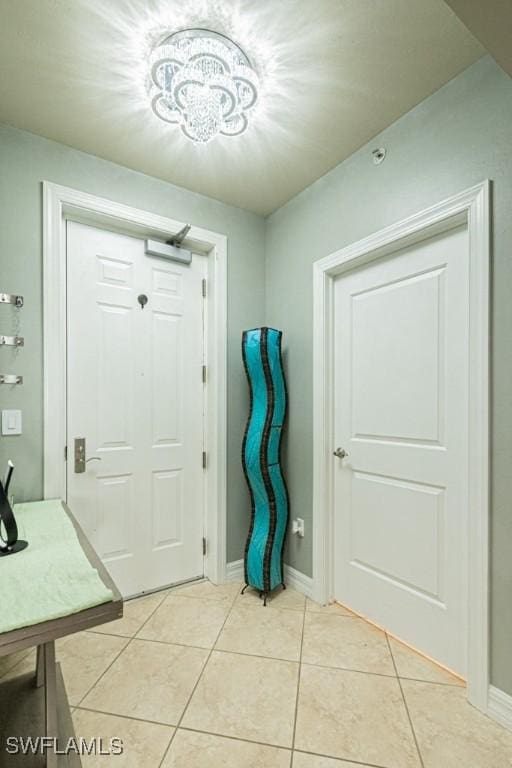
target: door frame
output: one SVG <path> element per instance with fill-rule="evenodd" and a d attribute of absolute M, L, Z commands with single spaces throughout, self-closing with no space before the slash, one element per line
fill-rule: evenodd
<path fill-rule="evenodd" d="M 468 700 L 480 710 L 486 711 L 489 685 L 489 481 L 490 465 L 489 432 L 490 421 L 489 396 L 490 352 L 489 345 L 490 310 L 490 180 L 475 186 L 317 261 L 313 265 L 313 494 L 314 525 L 313 530 L 313 586 L 315 599 L 322 604 L 333 598 L 334 575 L 333 525 L 334 521 L 332 464 L 334 403 L 333 398 L 334 280 L 341 274 L 437 234 L 464 224 L 468 226 L 470 267 L 469 422 L 468 600 L 469 604 L 468 629 Z"/>
<path fill-rule="evenodd" d="M 43 285 L 44 453 L 44 498 L 66 498 L 66 465 L 64 450 L 67 440 L 67 396 L 66 363 L 67 353 L 66 296 L 67 290 L 65 221 L 71 220 L 142 238 L 168 239 L 181 230 L 186 223 L 43 180 Z M 205 534 L 207 541 L 205 561 L 205 574 L 214 584 L 225 581 L 226 563 L 226 456 L 227 434 L 227 237 L 223 234 L 192 225 L 185 242 L 190 249 L 208 256 L 208 287 L 206 299 L 206 361 L 208 368 L 208 382 L 205 407 L 205 448 L 208 458 L 205 473 Z"/>

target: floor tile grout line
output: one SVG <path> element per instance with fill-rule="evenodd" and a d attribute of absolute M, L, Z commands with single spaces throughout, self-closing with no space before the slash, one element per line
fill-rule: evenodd
<path fill-rule="evenodd" d="M 129 637 L 128 641 L 111 662 L 103 671 L 101 674 L 89 688 L 83 696 L 79 700 L 78 705 L 74 706 L 79 706 L 104 676 L 108 670 L 110 670 L 114 663 L 118 660 L 121 655 L 128 648 L 135 638 L 134 636 L 130 638 Z M 164 600 L 161 600 L 155 607 L 153 611 L 150 613 L 145 622 L 141 625 L 140 630 L 145 625 L 162 604 Z M 121 639 L 128 639 L 126 638 L 118 638 Z M 100 632 L 95 634 L 101 634 Z"/>
<path fill-rule="evenodd" d="M 320 669 L 337 671 L 348 672 L 386 678 L 387 679 L 392 679 L 396 678 L 396 673 L 382 673 L 348 667 L 344 667 L 321 664 L 302 661 L 302 666 L 313 667 Z"/>
<path fill-rule="evenodd" d="M 419 683 L 424 683 L 430 685 L 435 685 L 464 690 L 467 688 L 464 684 L 443 682 L 409 677 L 402 675 L 398 675 L 398 678 L 403 681 L 407 681 Z"/>
<path fill-rule="evenodd" d="M 300 658 L 289 658 L 279 657 L 226 649 L 215 646 L 204 646 L 188 644 L 182 642 L 162 640 L 145 636 L 139 636 L 140 629 L 135 635 L 119 635 L 91 630 L 84 630 L 89 634 L 95 634 L 99 636 L 106 636 L 114 638 L 129 640 L 134 640 L 164 645 L 169 645 L 206 651 L 215 650 L 221 653 L 227 653 L 249 657 L 271 659 L 269 660 L 283 661 L 293 663 L 298 663 Z M 218 635 L 214 643 L 218 642 Z M 231 608 L 227 617 L 231 614 Z M 298 610 L 293 613 L 299 614 Z"/>
<path fill-rule="evenodd" d="M 216 598 L 206 595 L 188 595 L 180 594 L 179 590 L 176 592 L 172 592 L 167 593 L 161 602 L 163 602 L 172 597 L 177 597 L 190 599 L 197 600 L 204 600 L 220 604 L 230 602 L 228 599 L 220 598 L 221 599 Z M 235 597 L 231 602 L 235 602 L 237 598 Z"/>
<path fill-rule="evenodd" d="M 251 658 L 266 659 L 274 661 L 278 661 L 287 663 L 298 664 L 300 663 L 300 659 L 298 657 L 293 659 L 273 656 L 250 653 L 220 648 L 215 645 L 212 650 L 214 650 L 219 653 L 229 654 Z M 219 641 L 217 639 L 216 643 Z"/>
<path fill-rule="evenodd" d="M 160 761 L 158 764 L 159 768 L 162 764 L 167 754 L 168 750 L 177 730 L 177 726 L 169 724 L 137 717 L 124 715 L 115 714 L 101 710 L 81 706 L 77 706 L 72 709 L 108 716 L 111 717 L 115 717 L 126 720 L 153 725 L 172 730 Z"/>
<path fill-rule="evenodd" d="M 385 634 L 384 630 L 381 629 L 375 625 L 372 624 L 365 619 L 361 617 L 356 615 L 352 615 L 338 614 L 331 612 L 326 612 L 310 610 L 306 610 L 306 613 L 315 617 L 326 617 L 327 619 L 342 620 L 348 619 L 352 620 L 356 620 L 366 625 L 371 627 L 378 632 Z"/>
<path fill-rule="evenodd" d="M 130 715 L 116 714 L 103 710 L 85 706 L 74 706 L 72 709 L 104 715 L 125 720 L 130 720 L 171 729 L 177 732 L 178 730 L 207 735 L 221 739 L 225 739 L 250 744 L 254 744 L 279 750 L 286 752 L 291 752 L 291 748 L 262 741 L 258 741 L 247 737 L 244 738 L 232 735 L 199 729 L 188 726 L 176 725 Z M 375 766 L 375 768 L 387 768 L 384 766 Z"/>
<path fill-rule="evenodd" d="M 168 728 L 176 728 L 177 726 L 173 724 L 141 717 L 136 715 L 129 715 L 118 713 L 116 713 L 96 707 L 92 707 L 84 705 L 75 705 L 72 709 L 105 715 L 108 717 L 118 718 L 132 721 L 141 722 Z"/>
<path fill-rule="evenodd" d="M 398 676 L 401 680 L 460 689 L 465 689 L 464 684 L 437 681 L 411 677 L 404 675 L 388 674 L 359 669 L 302 661 L 302 665 L 316 667 L 322 669 L 329 669 L 392 678 Z M 94 629 L 86 629 L 86 633 L 130 641 L 134 640 L 162 645 L 169 645 L 181 648 L 189 648 L 204 651 L 211 651 L 213 647 L 209 647 L 156 639 L 147 637 L 139 637 L 138 632 L 134 635 L 124 635 L 101 632 Z M 225 653 L 243 656 L 295 663 L 299 663 L 299 659 L 286 658 L 232 650 L 214 646 L 213 649 L 220 653 Z M 24 662 L 29 654 L 18 660 L 15 665 L 0 676 L 0 680 Z"/>
<path fill-rule="evenodd" d="M 366 762 L 364 763 L 358 760 L 335 757 L 331 754 L 328 754 L 316 752 L 312 752 L 301 749 L 294 749 L 293 751 L 301 754 L 310 755 L 317 757 L 325 758 L 333 761 L 338 762 L 343 765 L 345 763 L 348 765 L 359 765 L 365 768 L 390 768 L 390 766 L 386 766 L 383 764 L 368 763 Z"/>
<path fill-rule="evenodd" d="M 293 755 L 294 751 L 306 754 L 315 754 L 326 757 L 330 756 L 295 748 L 295 743 L 302 665 L 331 669 L 340 669 L 344 671 L 353 671 L 362 674 L 376 675 L 389 678 L 393 676 L 380 673 L 369 672 L 362 670 L 354 670 L 317 664 L 310 664 L 303 661 L 303 652 L 306 617 L 308 613 L 305 602 L 302 612 L 302 627 L 299 663 L 292 743 L 291 748 L 245 738 L 230 736 L 226 734 L 212 733 L 182 726 L 183 721 L 191 701 L 204 674 L 214 651 L 221 653 L 260 658 L 267 658 L 273 660 L 297 663 L 297 660 L 283 659 L 277 659 L 271 656 L 262 657 L 255 654 L 250 654 L 215 648 L 229 618 L 237 605 L 238 595 L 232 600 L 222 624 L 217 634 L 213 645 L 210 649 L 182 644 L 147 639 L 147 642 L 153 642 L 168 645 L 177 645 L 181 647 L 189 647 L 209 652 L 181 715 L 176 725 L 113 713 L 82 706 L 83 701 L 134 640 L 146 640 L 136 636 L 150 620 L 169 595 L 165 595 L 158 603 L 141 625 L 134 636 L 130 637 L 115 635 L 107 635 L 128 641 L 80 700 L 75 708 L 83 710 L 102 713 L 106 715 L 122 717 L 174 729 L 172 733 L 159 765 L 161 768 L 168 754 L 175 735 L 179 729 L 208 734 L 215 737 L 232 739 L 238 741 L 258 744 L 279 749 L 290 749 L 290 768 L 293 763 Z M 406 711 L 422 768 L 424 768 L 423 760 L 402 685 L 387 633 L 385 633 L 388 647 Z M 411 678 L 404 678 L 419 682 L 455 687 L 462 687 L 455 684 L 418 680 Z M 13 668 L 25 661 L 25 655 Z M 386 768 L 373 763 L 373 768 Z M 94 634 L 108 634 L 98 632 Z"/>
<path fill-rule="evenodd" d="M 135 634 L 117 634 L 113 632 L 109 632 L 101 631 L 99 629 L 94 628 L 90 629 L 83 630 L 88 634 L 92 634 L 100 636 L 112 637 L 116 637 L 122 639 L 130 640 L 135 638 Z M 135 631 L 138 632 L 139 630 Z"/>
<path fill-rule="evenodd" d="M 34 647 L 26 648 L 26 653 L 20 658 L 11 666 L 3 672 L 0 676 L 0 681 L 7 675 L 14 670 L 26 660 L 32 651 Z M 8 658 L 9 654 L 5 657 Z"/>
<path fill-rule="evenodd" d="M 306 610 L 306 614 L 316 617 L 322 616 L 337 619 L 349 619 L 353 620 L 355 619 L 361 621 L 370 626 L 374 626 L 361 617 L 355 615 L 351 616 L 350 615 L 331 613 L 308 609 L 310 610 Z M 375 627 L 378 631 L 379 628 Z M 384 630 L 379 630 L 381 632 Z"/>
<path fill-rule="evenodd" d="M 271 611 L 275 611 L 299 614 L 303 613 L 303 608 L 297 608 L 281 605 L 273 605 L 274 600 L 267 602 L 266 606 L 263 606 L 261 602 L 257 602 L 251 599 L 250 601 L 246 598 L 240 599 L 240 596 L 235 599 L 234 607 L 242 607 L 249 610 L 257 610 L 261 607 L 265 607 Z"/>
<path fill-rule="evenodd" d="M 161 768 L 166 759 L 176 734 L 178 731 L 184 718 L 190 703 L 204 674 L 215 648 L 215 646 L 233 609 L 237 597 L 235 597 L 218 632 L 212 647 L 209 652 L 204 664 L 182 712 L 168 745 L 159 764 L 159 768 Z"/>
<path fill-rule="evenodd" d="M 165 643 L 167 642 L 149 638 L 141 637 L 140 634 L 148 622 L 155 612 L 155 610 L 134 634 L 134 639 L 143 640 L 147 640 L 151 642 L 158 642 L 166 644 L 181 645 L 185 647 L 192 647 L 204 650 L 210 650 L 207 646 L 207 648 L 200 646 L 187 645 L 183 643 Z M 214 600 L 210 598 L 201 598 L 195 597 L 189 599 L 200 600 L 220 605 L 224 603 L 225 607 L 228 601 Z M 228 608 L 228 613 L 226 617 L 230 615 L 232 609 L 236 598 L 234 598 Z M 168 595 L 159 605 L 156 609 L 159 609 L 171 595 Z M 218 637 L 217 635 L 215 642 L 217 641 Z"/>
<path fill-rule="evenodd" d="M 300 614 L 303 612 L 303 608 L 293 608 L 286 606 L 281 606 L 273 605 L 269 601 L 266 606 L 261 606 L 267 608 L 268 608 L 274 611 L 284 611 L 289 613 Z M 253 609 L 257 610 L 261 604 L 254 601 L 248 602 L 244 602 L 245 599 L 240 600 L 238 597 L 234 602 L 234 606 L 243 606 L 248 609 Z"/>
<path fill-rule="evenodd" d="M 295 747 L 302 669 L 309 666 L 315 668 L 337 670 L 384 677 L 391 680 L 394 675 L 397 679 L 421 766 L 425 767 L 402 681 L 456 688 L 465 688 L 459 684 L 399 676 L 397 663 L 391 645 L 391 638 L 384 632 L 395 674 L 389 674 L 311 663 L 304 661 L 305 622 L 308 615 L 315 617 L 322 612 L 308 611 L 306 601 L 302 609 L 302 627 L 299 660 L 285 659 L 217 648 L 216 646 L 229 619 L 241 604 L 239 593 L 230 601 L 201 596 L 193 598 L 225 606 L 226 614 L 212 647 L 207 648 L 138 637 L 139 634 L 172 593 L 166 592 L 133 636 L 115 635 L 96 631 L 92 628 L 83 632 L 112 637 L 128 641 L 80 700 L 79 704 L 72 705 L 73 709 L 99 713 L 108 716 L 134 720 L 173 729 L 158 765 L 161 768 L 169 755 L 172 744 L 178 730 L 205 734 L 218 738 L 230 739 L 244 743 L 254 744 L 290 752 L 289 768 L 293 766 L 295 753 L 309 754 L 340 761 L 340 767 L 345 763 L 376 768 L 389 768 L 389 766 L 370 764 L 326 754 L 309 751 Z M 195 693 L 207 668 L 214 651 L 220 653 L 272 660 L 298 664 L 299 669 L 298 673 L 292 743 L 290 747 L 253 740 L 249 737 L 240 737 L 183 726 L 182 724 Z M 195 649 L 205 652 L 205 660 L 195 684 L 176 725 L 96 709 L 82 705 L 85 699 L 98 684 L 134 640 L 157 643 Z M 29 648 L 26 654 L 4 673 L 3 677 L 22 664 L 30 653 Z M 284 609 L 301 615 L 299 610 L 271 606 L 282 613 Z M 265 610 L 255 599 L 251 608 Z M 348 616 L 335 616 L 335 618 L 353 618 Z"/>
<path fill-rule="evenodd" d="M 96 632 L 88 629 L 83 631 L 84 633 L 100 635 L 116 638 L 120 640 L 127 640 L 127 642 L 110 663 L 80 699 L 78 704 L 70 706 L 78 707 L 99 681 L 131 643 L 135 636 L 116 635 L 108 633 Z M 20 664 L 26 660 L 32 649 L 28 649 L 27 654 L 24 655 L 15 665 L 5 672 L 5 675 L 0 676 L 1 679 Z M 165 598 L 163 594 L 161 599 L 146 620 L 147 621 L 160 606 L 163 602 Z M 134 600 L 145 599 L 141 595 L 140 597 L 134 598 Z M 144 625 L 145 621 L 140 627 L 141 629 Z M 151 593 L 152 596 L 158 593 Z M 58 656 L 56 661 L 59 662 Z"/>
<path fill-rule="evenodd" d="M 146 723 L 166 728 L 173 729 L 175 735 L 178 730 L 187 732 L 207 735 L 216 738 L 223 739 L 280 750 L 284 752 L 289 752 L 293 755 L 294 752 L 330 759 L 338 762 L 362 766 L 370 768 L 390 768 L 384 764 L 366 763 L 353 759 L 349 760 L 324 753 L 309 751 L 298 748 L 292 748 L 263 741 L 259 741 L 246 737 L 244 738 L 232 735 L 205 730 L 188 726 L 180 726 L 135 716 L 116 714 L 99 709 L 82 706 L 76 706 L 72 709 L 105 715 L 108 717 L 116 717 L 126 720 L 133 720 L 137 722 Z"/>
<path fill-rule="evenodd" d="M 141 639 L 136 637 L 156 612 L 163 604 L 172 592 L 169 592 L 163 595 L 162 599 L 158 603 L 153 610 L 131 638 L 128 641 L 124 647 L 107 668 L 103 672 L 93 685 L 80 700 L 79 704 L 81 704 L 84 700 L 112 666 L 115 662 L 134 640 Z M 161 766 L 165 759 L 174 737 L 178 727 L 177 725 L 169 739 L 169 741 L 159 764 L 159 768 Z M 204 666 L 200 676 L 201 677 Z M 206 667 L 207 660 L 205 664 Z"/>
<path fill-rule="evenodd" d="M 211 648 L 201 670 L 199 675 L 187 701 L 173 733 L 166 748 L 159 764 L 159 768 L 163 765 L 169 752 L 170 748 L 187 710 L 190 702 L 195 692 L 213 652 L 216 643 L 228 618 L 230 615 L 237 597 L 235 596 L 232 601 L 223 623 Z"/>
<path fill-rule="evenodd" d="M 125 717 L 127 719 L 134 719 L 143 722 L 153 722 L 164 727 L 172 727 L 175 729 L 170 739 L 159 765 L 161 767 L 168 753 L 175 735 L 177 731 L 180 727 L 189 705 L 209 662 L 212 655 L 215 650 L 221 653 L 231 653 L 248 657 L 267 658 L 271 660 L 284 661 L 290 663 L 297 663 L 297 661 L 284 659 L 276 659 L 273 657 L 262 657 L 251 654 L 246 654 L 229 651 L 224 651 L 215 647 L 226 624 L 238 601 L 239 595 L 235 595 L 229 607 L 228 611 L 211 649 L 204 648 L 193 646 L 188 646 L 184 644 L 170 643 L 148 639 L 147 642 L 155 642 L 168 645 L 178 645 L 181 647 L 193 647 L 199 650 L 208 651 L 208 655 L 205 661 L 198 678 L 184 708 L 183 712 L 176 726 L 172 726 L 164 723 L 159 723 L 141 718 L 130 718 L 129 716 L 108 712 L 102 713 L 111 716 Z M 138 636 L 144 627 L 172 593 L 168 591 L 162 598 L 140 626 L 134 635 L 130 637 L 86 630 L 92 634 L 114 637 L 121 640 L 128 640 L 125 644 L 86 692 L 73 707 L 74 708 L 89 711 L 102 711 L 81 706 L 86 698 L 120 657 L 135 640 L 144 640 L 146 639 Z M 304 606 L 302 610 L 303 618 L 303 622 L 301 642 L 301 652 L 300 656 L 302 656 L 302 644 L 304 629 L 306 610 L 306 601 L 304 601 Z M 298 691 L 300 683 L 300 660 L 299 662 L 299 673 L 297 689 L 296 708 L 298 700 Z M 269 744 L 266 746 L 272 746 L 277 748 L 286 749 L 286 747 L 279 747 Z M 286 609 L 300 613 L 301 611 L 294 609 Z M 296 713 L 295 711 L 294 726 L 294 733 L 295 731 Z M 291 752 L 290 766 L 293 758 L 293 752 Z M 202 597 L 193 599 L 210 599 Z M 143 596 L 137 599 L 144 600 Z M 222 601 L 214 601 L 221 603 Z"/>
<path fill-rule="evenodd" d="M 137 602 L 146 600 L 154 598 L 160 598 L 159 603 L 160 605 L 168 595 L 170 591 L 171 587 L 164 587 L 164 588 L 151 592 L 145 593 L 124 599 L 124 604 L 134 604 Z"/>
<path fill-rule="evenodd" d="M 199 600 L 219 605 L 226 604 L 230 604 L 230 613 L 232 609 L 242 607 L 251 610 L 257 610 L 261 607 L 261 603 L 254 602 L 252 601 L 249 603 L 239 600 L 239 596 L 235 597 L 231 602 L 227 600 L 218 600 L 214 598 L 195 596 L 186 596 L 188 599 Z M 297 614 L 301 614 L 304 609 L 292 608 L 285 606 L 274 606 L 268 603 L 265 607 L 272 611 L 276 611 Z M 171 597 L 186 597 L 181 595 L 169 594 L 164 599 L 162 603 L 167 601 Z M 353 618 L 348 616 L 340 618 Z"/>
<path fill-rule="evenodd" d="M 407 680 L 412 682 L 425 683 L 429 685 L 438 685 L 447 687 L 451 687 L 459 689 L 464 689 L 463 685 L 449 683 L 445 683 L 417 678 L 411 678 L 398 675 L 396 671 L 396 666 L 394 663 L 395 673 L 382 673 L 348 667 L 344 667 L 321 664 L 304 661 L 301 663 L 305 666 L 315 667 L 321 669 L 330 669 L 334 671 L 352 672 L 391 679 L 397 678 L 401 680 Z"/>
<path fill-rule="evenodd" d="M 117 635 L 91 630 L 86 630 L 89 634 L 93 634 L 132 641 L 132 640 L 160 645 L 171 646 L 209 652 L 213 650 L 219 653 L 236 655 L 240 656 L 286 662 L 291 663 L 300 664 L 300 658 L 288 658 L 237 651 L 230 649 L 226 649 L 215 646 L 209 647 L 179 643 L 175 641 L 166 641 L 153 638 L 135 636 Z M 348 667 L 342 667 L 302 661 L 302 665 L 307 666 L 316 667 L 320 669 L 329 669 L 381 677 L 392 679 L 398 676 L 402 680 L 408 680 L 412 682 L 424 683 L 430 685 L 436 685 L 463 689 L 464 685 L 408 677 L 390 673 L 382 673 Z M 15 663 L 17 667 L 24 659 Z"/>
<path fill-rule="evenodd" d="M 394 656 L 388 634 L 385 634 L 388 646 L 396 673 L 396 676 L 409 723 L 418 755 L 421 767 L 425 768 L 423 759 L 413 723 L 406 699 L 401 680 L 398 674 L 398 670 Z"/>
<path fill-rule="evenodd" d="M 180 730 L 195 733 L 203 734 L 215 737 L 221 739 L 226 739 L 247 744 L 255 744 L 257 745 L 287 752 L 291 752 L 291 748 L 262 741 L 258 741 L 253 739 L 240 737 L 232 735 L 218 733 L 191 727 L 189 726 L 180 726 Z"/>
<path fill-rule="evenodd" d="M 305 628 L 306 612 L 306 599 L 304 602 L 303 618 L 299 658 L 299 663 L 297 685 L 296 697 L 294 715 L 294 719 L 292 735 L 292 755 L 290 763 L 290 768 L 291 768 L 293 761 L 293 751 L 295 747 L 296 731 L 298 714 L 301 678 L 303 649 Z"/>
<path fill-rule="evenodd" d="M 124 646 L 119 651 L 112 660 L 102 672 L 95 680 L 93 684 L 89 686 L 85 694 L 79 699 L 78 704 L 72 705 L 76 707 L 81 705 L 84 700 L 110 669 L 117 660 L 121 655 L 128 647 L 131 643 L 133 638 L 129 639 L 125 638 L 119 638 L 117 639 L 127 640 Z M 59 661 L 58 657 L 56 661 Z"/>

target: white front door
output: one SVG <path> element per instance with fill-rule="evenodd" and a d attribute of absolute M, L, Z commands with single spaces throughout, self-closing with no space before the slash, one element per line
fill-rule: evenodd
<path fill-rule="evenodd" d="M 334 458 L 334 498 L 335 598 L 464 677 L 467 670 L 467 600 L 469 336 L 469 284 L 468 233 L 465 225 L 338 276 L 335 285 L 335 349 L 334 424 L 335 446 L 347 451 L 347 458 Z"/>
<path fill-rule="evenodd" d="M 67 221 L 67 267 L 68 427 L 67 496 L 69 505 L 125 597 L 203 575 L 203 387 L 203 313 L 202 284 L 207 258 L 194 255 L 190 266 L 144 255 L 144 240 Z M 85 473 L 75 472 L 75 438 L 85 438 Z M 148 297 L 144 308 L 138 300 L 141 295 Z"/>

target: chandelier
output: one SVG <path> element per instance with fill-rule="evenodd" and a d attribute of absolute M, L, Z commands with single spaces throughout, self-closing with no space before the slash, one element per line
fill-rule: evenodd
<path fill-rule="evenodd" d="M 150 78 L 149 95 L 153 111 L 161 120 L 180 126 L 184 134 L 196 144 L 207 143 L 217 135 L 236 136 L 244 132 L 248 125 L 248 114 L 257 102 L 259 80 L 246 55 L 233 41 L 222 35 L 205 29 L 185 29 L 167 37 L 154 48 L 150 57 Z"/>

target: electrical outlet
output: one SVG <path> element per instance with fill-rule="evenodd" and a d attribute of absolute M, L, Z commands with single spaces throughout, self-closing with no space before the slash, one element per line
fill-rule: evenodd
<path fill-rule="evenodd" d="M 304 520 L 300 518 L 297 518 L 292 521 L 292 532 L 302 538 L 305 534 L 304 525 Z"/>

